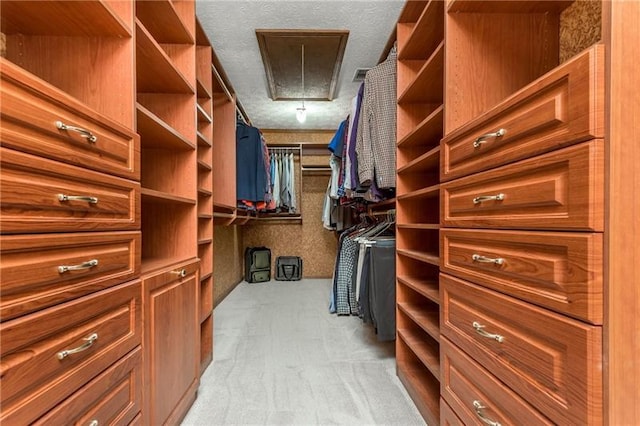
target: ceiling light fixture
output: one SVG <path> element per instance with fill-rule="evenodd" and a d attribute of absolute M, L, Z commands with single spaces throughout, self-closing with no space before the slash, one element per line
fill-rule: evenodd
<path fill-rule="evenodd" d="M 304 75 L 304 43 L 301 46 L 301 59 L 302 57 L 301 65 L 301 69 L 302 91 L 302 106 L 296 109 L 296 118 L 299 123 L 304 123 L 306 119 L 306 109 L 304 105 L 305 90 Z"/>

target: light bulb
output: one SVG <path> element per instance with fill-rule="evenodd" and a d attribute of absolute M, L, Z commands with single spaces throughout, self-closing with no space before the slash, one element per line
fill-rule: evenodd
<path fill-rule="evenodd" d="M 306 120 L 306 110 L 304 107 L 300 107 L 296 109 L 296 118 L 299 123 L 304 123 Z"/>

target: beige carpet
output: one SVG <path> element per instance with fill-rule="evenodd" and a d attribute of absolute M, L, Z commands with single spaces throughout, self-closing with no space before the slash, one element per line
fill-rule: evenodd
<path fill-rule="evenodd" d="M 202 377 L 197 400 L 181 424 L 198 426 L 211 425 L 424 425 L 424 422 L 395 374 L 394 343 L 378 343 L 372 328 L 355 317 L 338 317 L 327 312 L 331 281 L 306 279 L 298 282 L 272 282 L 257 284 L 241 283 L 214 311 L 214 360 Z"/>

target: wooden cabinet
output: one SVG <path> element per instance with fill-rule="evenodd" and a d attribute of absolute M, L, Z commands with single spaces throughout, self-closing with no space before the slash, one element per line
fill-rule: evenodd
<path fill-rule="evenodd" d="M 199 282 L 197 261 L 173 265 L 169 268 L 147 276 L 143 279 L 145 335 L 144 339 L 145 357 L 147 365 L 145 382 L 151 384 L 144 389 L 146 411 L 145 422 L 149 424 L 174 424 L 181 420 L 194 400 L 199 382 L 200 359 L 199 355 L 200 333 L 200 324 L 198 300 Z"/>
<path fill-rule="evenodd" d="M 397 348 L 398 374 L 429 424 L 544 423 L 571 424 L 633 424 L 640 416 L 638 407 L 640 369 L 632 362 L 640 348 L 638 324 L 640 269 L 636 258 L 639 222 L 636 206 L 640 168 L 635 117 L 640 113 L 637 100 L 640 72 L 637 60 L 638 33 L 631 23 L 640 18 L 640 4 L 627 2 L 519 1 L 487 1 L 408 1 L 398 21 L 398 344 Z M 439 252 L 432 247 L 428 229 L 439 229 Z M 427 265 L 437 265 L 442 273 L 434 278 Z M 426 76 L 431 72 L 443 75 L 443 84 Z M 431 394 L 435 377 L 441 386 Z M 433 138 L 441 141 L 437 146 L 427 146 Z M 440 175 L 432 175 L 435 162 Z M 429 320 L 439 311 L 439 321 Z M 440 376 L 431 373 L 437 364 Z M 440 217 L 434 221 L 434 206 Z"/>
<path fill-rule="evenodd" d="M 440 141 L 443 135 L 444 39 L 444 1 L 412 1 L 406 3 L 397 26 L 397 94 L 397 190 L 396 194 L 397 224 L 396 231 L 397 237 L 397 336 L 396 345 L 397 373 L 429 424 L 439 424 L 440 351 L 439 298 L 438 270 L 439 266 L 439 187 Z"/>

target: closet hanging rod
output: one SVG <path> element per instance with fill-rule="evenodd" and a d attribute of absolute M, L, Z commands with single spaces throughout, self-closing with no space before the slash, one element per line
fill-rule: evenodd
<path fill-rule="evenodd" d="M 377 212 L 374 212 L 370 213 L 370 216 L 379 216 L 394 215 L 394 217 L 396 213 L 396 209 L 389 209 L 389 210 Z"/>

